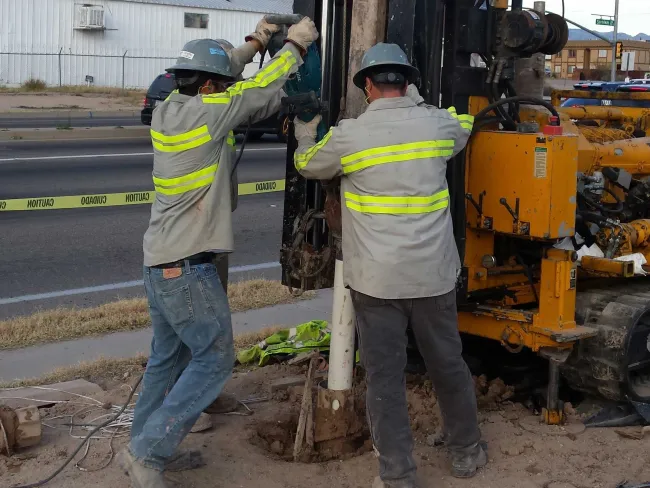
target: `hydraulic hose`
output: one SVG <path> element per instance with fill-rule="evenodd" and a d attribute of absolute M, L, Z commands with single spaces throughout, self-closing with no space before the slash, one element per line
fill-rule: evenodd
<path fill-rule="evenodd" d="M 534 97 L 524 96 L 515 96 L 513 97 L 503 98 L 492 103 L 476 114 L 475 118 L 479 119 L 485 116 L 489 113 L 497 110 L 499 106 L 515 103 L 520 103 L 543 106 L 550 111 L 553 116 L 559 117 L 559 114 L 553 105 L 542 99 Z"/>

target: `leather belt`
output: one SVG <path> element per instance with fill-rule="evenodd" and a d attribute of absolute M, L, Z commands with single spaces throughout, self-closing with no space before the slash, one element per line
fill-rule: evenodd
<path fill-rule="evenodd" d="M 164 269 L 177 268 L 183 268 L 186 264 L 191 266 L 209 263 L 212 263 L 214 258 L 214 254 L 210 253 L 199 253 L 201 254 L 194 255 L 184 259 L 169 263 L 165 263 L 151 267 L 154 268 Z"/>

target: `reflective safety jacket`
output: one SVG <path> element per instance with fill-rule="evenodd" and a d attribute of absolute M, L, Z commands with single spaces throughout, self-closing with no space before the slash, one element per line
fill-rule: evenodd
<path fill-rule="evenodd" d="M 343 232 L 342 239 L 344 266 L 344 282 L 349 288 L 373 297 L 387 299 L 416 298 L 442 295 L 454 289 L 460 262 L 453 234 L 446 175 L 447 161 L 460 152 L 466 144 L 472 129 L 473 116 L 457 115 L 455 109 L 440 109 L 424 104 L 418 105 L 408 97 L 379 99 L 370 104 L 364 114 L 355 119 L 344 120 L 330 130 L 320 142 L 312 146 L 300 144 L 295 154 L 295 166 L 304 177 L 328 180 L 341 175 L 341 193 Z"/>
<path fill-rule="evenodd" d="M 288 42 L 265 66 L 249 79 L 236 83 L 221 94 L 190 96 L 174 93 L 153 112 L 151 134 L 154 150 L 153 179 L 156 195 L 152 208 L 150 223 L 144 237 L 144 265 L 151 266 L 172 262 L 203 252 L 231 252 L 233 248 L 231 212 L 232 208 L 231 193 L 238 190 L 230 185 L 234 152 L 230 146 L 235 145 L 231 130 L 252 116 L 256 119 L 269 117 L 278 108 L 281 87 L 303 62 L 298 49 Z"/>

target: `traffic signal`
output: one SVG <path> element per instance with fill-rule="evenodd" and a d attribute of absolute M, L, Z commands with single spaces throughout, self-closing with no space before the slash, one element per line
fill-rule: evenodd
<path fill-rule="evenodd" d="M 616 57 L 617 59 L 621 59 L 622 58 L 623 48 L 623 43 L 620 41 L 619 40 L 616 44 Z"/>

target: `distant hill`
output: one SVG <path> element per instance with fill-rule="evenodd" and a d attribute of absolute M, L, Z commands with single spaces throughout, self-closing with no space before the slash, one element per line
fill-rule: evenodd
<path fill-rule="evenodd" d="M 569 39 L 578 41 L 579 40 L 598 40 L 598 38 L 580 29 L 569 29 Z M 640 33 L 633 36 L 623 33 L 619 32 L 617 36 L 617 40 L 633 40 L 650 41 L 650 34 Z M 612 39 L 613 35 L 613 31 L 611 32 L 600 32 L 601 34 L 610 39 Z"/>

